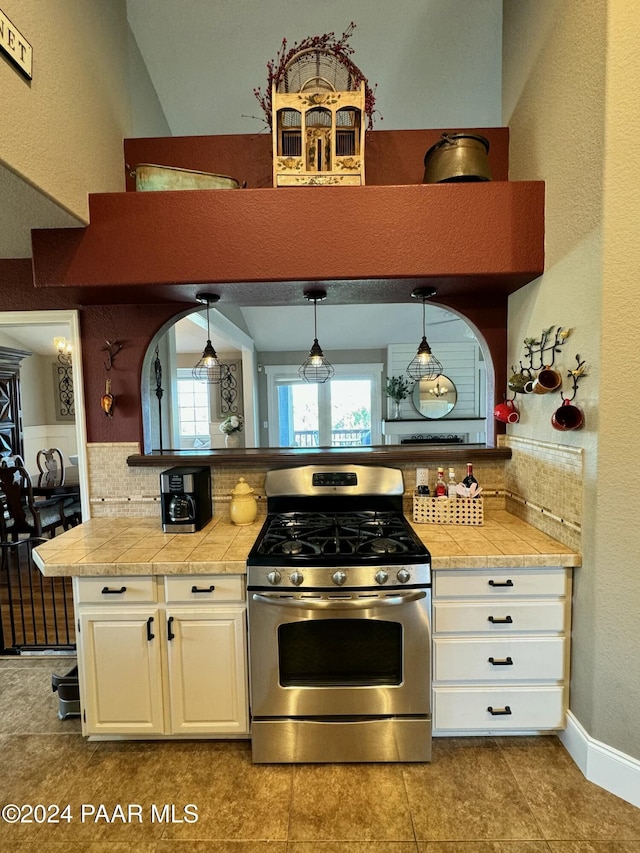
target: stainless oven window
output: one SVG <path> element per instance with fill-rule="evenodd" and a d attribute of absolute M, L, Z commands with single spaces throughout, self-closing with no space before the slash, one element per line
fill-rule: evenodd
<path fill-rule="evenodd" d="M 359 618 L 361 619 L 330 619 L 302 621 L 279 625 L 278 630 L 279 680 L 282 687 L 334 687 L 400 685 L 403 679 L 403 626 L 397 622 Z"/>

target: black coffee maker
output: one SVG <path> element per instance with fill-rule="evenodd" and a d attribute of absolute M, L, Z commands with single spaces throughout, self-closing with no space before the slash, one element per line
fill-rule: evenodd
<path fill-rule="evenodd" d="M 162 527 L 163 531 L 169 533 L 189 533 L 199 531 L 212 517 L 211 474 L 209 467 L 174 467 L 161 473 L 160 480 Z"/>

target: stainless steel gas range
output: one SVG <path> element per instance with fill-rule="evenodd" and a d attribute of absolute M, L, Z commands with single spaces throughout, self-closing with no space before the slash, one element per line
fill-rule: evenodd
<path fill-rule="evenodd" d="M 402 509 L 403 479 L 399 469 L 362 465 L 318 465 L 268 471 L 266 481 L 268 516 L 248 559 L 249 633 L 253 760 L 258 763 L 321 762 L 429 761 L 431 757 L 430 650 L 431 556 L 404 517 Z"/>

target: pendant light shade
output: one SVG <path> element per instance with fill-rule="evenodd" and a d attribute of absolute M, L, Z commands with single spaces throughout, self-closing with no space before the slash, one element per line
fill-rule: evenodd
<path fill-rule="evenodd" d="M 422 300 L 422 327 L 423 335 L 416 354 L 407 367 L 407 374 L 413 379 L 417 381 L 423 378 L 430 379 L 434 379 L 442 373 L 442 365 L 433 354 L 426 338 L 425 309 L 425 300 L 435 295 L 435 290 L 428 288 L 421 288 L 413 291 L 411 295 L 415 298 Z"/>
<path fill-rule="evenodd" d="M 325 357 L 321 348 L 318 342 L 317 333 L 316 302 L 326 299 L 326 291 L 322 290 L 307 291 L 304 295 L 308 301 L 313 301 L 314 307 L 314 341 L 307 358 L 300 367 L 298 371 L 300 377 L 305 381 L 311 383 L 323 383 L 329 380 L 334 374 L 334 368 Z"/>
<path fill-rule="evenodd" d="M 229 372 L 229 367 L 218 359 L 216 352 L 211 343 L 209 315 L 210 305 L 219 302 L 219 296 L 215 294 L 200 294 L 196 296 L 197 301 L 207 306 L 207 342 L 201 358 L 194 367 L 192 371 L 193 378 L 197 381 L 206 382 L 210 384 L 220 384 L 227 376 Z"/>

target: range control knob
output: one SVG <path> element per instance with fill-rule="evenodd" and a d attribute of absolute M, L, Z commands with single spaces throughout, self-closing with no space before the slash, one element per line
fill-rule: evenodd
<path fill-rule="evenodd" d="M 410 572 L 405 568 L 401 568 L 397 573 L 397 578 L 399 582 L 405 584 L 410 580 Z"/>
<path fill-rule="evenodd" d="M 345 571 L 341 570 L 338 570 L 333 573 L 332 578 L 333 582 L 337 585 L 341 586 L 346 582 L 347 576 Z"/>
<path fill-rule="evenodd" d="M 388 579 L 388 572 L 382 569 L 381 569 L 376 572 L 375 577 L 376 582 L 381 585 L 385 583 Z"/>
<path fill-rule="evenodd" d="M 281 580 L 281 575 L 278 571 L 274 570 L 268 573 L 267 578 L 268 582 L 273 585 L 279 584 Z"/>
<path fill-rule="evenodd" d="M 290 579 L 291 583 L 296 586 L 300 586 L 304 581 L 304 577 L 302 573 L 297 571 L 295 571 L 291 574 Z"/>

